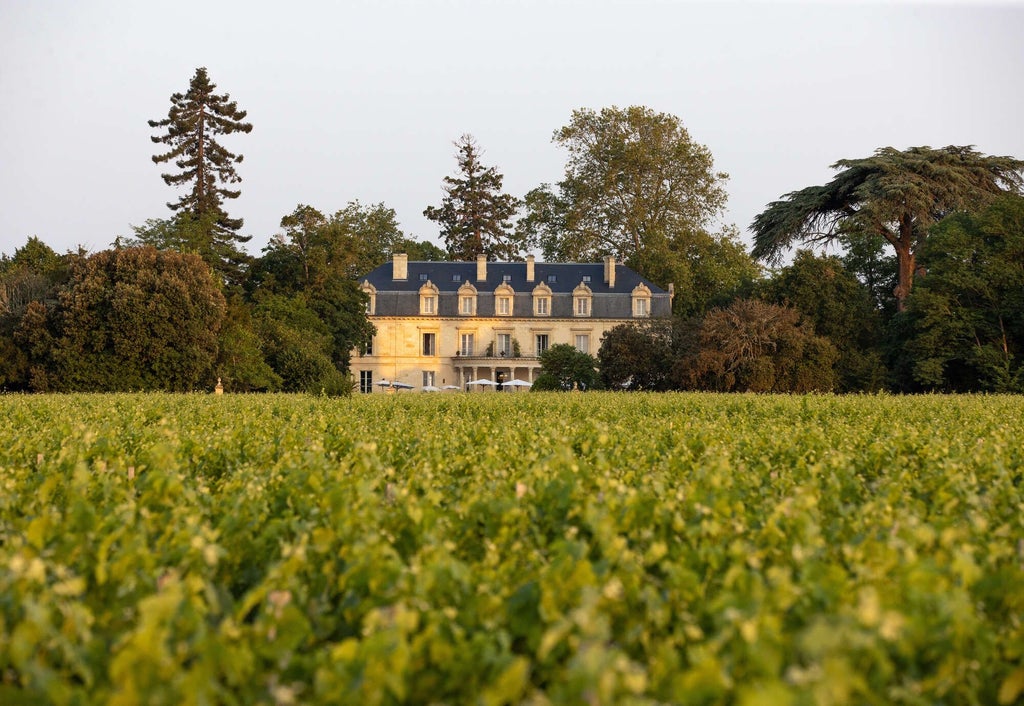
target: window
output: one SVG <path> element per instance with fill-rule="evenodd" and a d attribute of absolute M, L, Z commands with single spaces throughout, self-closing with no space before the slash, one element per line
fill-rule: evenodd
<path fill-rule="evenodd" d="M 435 315 L 437 312 L 437 305 L 439 293 L 438 287 L 428 280 L 419 288 L 420 310 L 420 315 Z"/>
<path fill-rule="evenodd" d="M 373 390 L 373 386 L 372 371 L 362 370 L 360 373 L 360 393 L 371 393 Z"/>
<path fill-rule="evenodd" d="M 371 338 L 363 347 L 360 355 L 365 356 L 373 355 L 373 339 Z"/>
<path fill-rule="evenodd" d="M 428 276 L 427 273 L 421 273 L 419 276 L 419 280 L 422 282 L 426 282 L 428 280 Z"/>
<path fill-rule="evenodd" d="M 633 314 L 634 317 L 648 317 L 651 313 L 651 300 L 652 294 L 649 288 L 641 282 L 634 289 L 631 293 Z"/>
<path fill-rule="evenodd" d="M 422 371 L 422 386 L 425 387 L 431 386 L 435 386 L 435 371 Z"/>
<path fill-rule="evenodd" d="M 497 336 L 497 351 L 499 356 L 511 356 L 512 352 L 511 334 L 507 333 L 499 333 Z"/>
<path fill-rule="evenodd" d="M 536 352 L 538 356 L 548 349 L 549 345 L 549 334 L 538 334 L 535 336 Z"/>
<path fill-rule="evenodd" d="M 452 277 L 452 281 L 455 282 L 460 282 L 461 280 L 461 274 L 453 274 Z"/>
<path fill-rule="evenodd" d="M 590 338 L 589 334 L 575 334 L 575 346 L 578 351 L 589 354 L 590 342 Z"/>
<path fill-rule="evenodd" d="M 476 288 L 470 282 L 465 282 L 458 288 L 458 314 L 464 316 L 472 316 L 476 314 L 477 294 Z"/>
<path fill-rule="evenodd" d="M 589 275 L 585 275 L 582 277 L 582 281 L 587 283 L 591 282 L 591 276 Z"/>
<path fill-rule="evenodd" d="M 376 289 L 368 282 L 364 281 L 360 288 L 360 290 L 366 294 L 368 298 L 365 307 L 365 313 L 369 316 L 375 315 L 375 309 Z"/>
<path fill-rule="evenodd" d="M 432 356 L 436 355 L 436 333 L 422 333 L 422 355 L 427 356 Z"/>
<path fill-rule="evenodd" d="M 511 297 L 498 297 L 497 302 L 497 315 L 507 316 L 511 314 L 512 302 Z"/>
<path fill-rule="evenodd" d="M 552 283 L 556 283 L 557 279 L 556 275 L 550 273 L 547 277 L 547 282 Z"/>
<path fill-rule="evenodd" d="M 459 351 L 461 356 L 473 356 L 474 340 L 474 334 L 470 333 L 464 333 L 460 335 L 460 349 Z"/>
<path fill-rule="evenodd" d="M 546 283 L 540 283 L 532 290 L 534 316 L 549 316 L 551 309 L 551 302 L 552 290 Z"/>
<path fill-rule="evenodd" d="M 511 275 L 509 274 L 504 274 L 502 277 L 503 282 L 507 282 L 511 281 Z"/>
<path fill-rule="evenodd" d="M 591 314 L 591 308 L 592 292 L 589 287 L 585 282 L 581 282 L 573 291 L 573 312 L 575 317 L 589 317 Z"/>

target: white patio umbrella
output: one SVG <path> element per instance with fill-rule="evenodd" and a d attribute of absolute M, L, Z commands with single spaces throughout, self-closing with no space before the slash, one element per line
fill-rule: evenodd
<path fill-rule="evenodd" d="M 415 386 L 403 382 L 395 381 L 390 384 L 397 389 L 411 389 Z"/>
<path fill-rule="evenodd" d="M 373 384 L 378 386 L 385 387 L 389 387 L 392 383 L 385 379 L 383 379 Z"/>
<path fill-rule="evenodd" d="M 488 379 L 483 378 L 475 380 L 472 380 L 466 383 L 468 385 L 481 385 L 494 386 L 498 384 Z"/>
<path fill-rule="evenodd" d="M 517 379 L 512 380 L 502 383 L 506 387 L 532 387 L 532 383 L 525 381 Z"/>
<path fill-rule="evenodd" d="M 457 385 L 445 385 L 440 389 L 445 390 L 461 390 L 461 387 Z"/>
<path fill-rule="evenodd" d="M 438 392 L 441 388 L 432 385 L 422 386 L 421 391 L 424 392 Z"/>

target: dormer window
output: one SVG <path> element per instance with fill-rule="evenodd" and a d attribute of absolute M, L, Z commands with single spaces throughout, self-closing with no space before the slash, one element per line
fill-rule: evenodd
<path fill-rule="evenodd" d="M 428 277 L 427 273 L 421 273 L 419 276 L 419 281 L 424 282 L 428 281 Z"/>
<path fill-rule="evenodd" d="M 365 305 L 365 312 L 367 316 L 371 316 L 375 314 L 376 295 L 377 291 L 375 287 L 367 281 L 364 281 L 360 286 L 360 290 L 366 294 L 368 298 Z"/>
<path fill-rule="evenodd" d="M 632 308 L 632 315 L 635 317 L 649 317 L 651 314 L 651 290 L 641 282 L 633 290 L 631 294 Z"/>
<path fill-rule="evenodd" d="M 452 275 L 452 281 L 455 282 L 460 282 L 462 278 L 460 274 L 457 273 Z"/>
<path fill-rule="evenodd" d="M 585 282 L 581 282 L 573 291 L 573 313 L 575 317 L 590 317 L 592 314 L 592 292 Z"/>
<path fill-rule="evenodd" d="M 503 283 L 495 289 L 495 316 L 511 316 L 513 313 L 515 291 L 507 283 Z"/>
<path fill-rule="evenodd" d="M 547 282 L 550 283 L 555 283 L 557 280 L 557 276 L 553 274 L 549 274 L 547 277 Z"/>
<path fill-rule="evenodd" d="M 477 307 L 477 290 L 471 283 L 466 282 L 458 289 L 458 312 L 460 316 L 475 316 Z"/>
<path fill-rule="evenodd" d="M 420 311 L 420 315 L 436 315 L 438 310 L 439 289 L 428 279 L 419 291 Z"/>
<path fill-rule="evenodd" d="M 539 317 L 546 317 L 551 315 L 552 290 L 546 283 L 540 283 L 534 288 L 532 293 L 533 305 L 533 315 Z"/>

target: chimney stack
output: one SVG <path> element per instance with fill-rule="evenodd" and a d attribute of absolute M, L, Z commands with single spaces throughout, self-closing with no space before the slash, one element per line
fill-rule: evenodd
<path fill-rule="evenodd" d="M 408 255 L 405 253 L 395 253 L 393 256 L 393 280 L 408 280 Z"/>
<path fill-rule="evenodd" d="M 535 278 L 535 261 L 534 256 L 531 254 L 526 256 L 526 282 L 533 282 Z"/>
<path fill-rule="evenodd" d="M 610 289 L 613 289 L 615 285 L 616 259 L 614 255 L 609 255 L 604 257 L 604 280 Z"/>
<path fill-rule="evenodd" d="M 482 254 L 477 256 L 477 273 L 476 280 L 479 282 L 484 282 L 487 278 L 487 256 Z"/>

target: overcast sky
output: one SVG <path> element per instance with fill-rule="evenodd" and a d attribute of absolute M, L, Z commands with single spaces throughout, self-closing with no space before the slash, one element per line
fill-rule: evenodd
<path fill-rule="evenodd" d="M 197 67 L 206 66 L 212 81 L 248 112 L 253 132 L 224 138 L 227 148 L 243 154 L 241 197 L 225 205 L 230 215 L 244 217 L 250 252 L 256 255 L 299 202 L 331 214 L 352 200 L 392 207 L 407 235 L 438 242 L 438 227 L 421 215 L 426 206 L 440 204 L 442 178 L 455 172 L 454 139 L 470 132 L 484 150 L 483 163 L 505 174 L 505 190 L 518 196 L 543 182 L 558 182 L 567 156 L 550 139 L 577 108 L 640 105 L 678 116 L 693 138 L 711 149 L 717 168 L 730 173 L 727 221 L 745 232 L 754 216 L 782 194 L 831 179 L 830 163 L 868 155 L 882 146 L 973 144 L 983 153 L 1024 157 L 1024 7 L 1021 3 L 691 2 L 680 0 L 347 0 L 343 2 L 178 0 L 170 4 L 129 0 L 0 0 L 0 251 L 10 254 L 34 234 L 59 252 L 79 246 L 98 251 L 150 218 L 166 218 L 178 192 L 163 184 L 146 120 L 166 118 L 171 93 L 185 91 Z"/>

